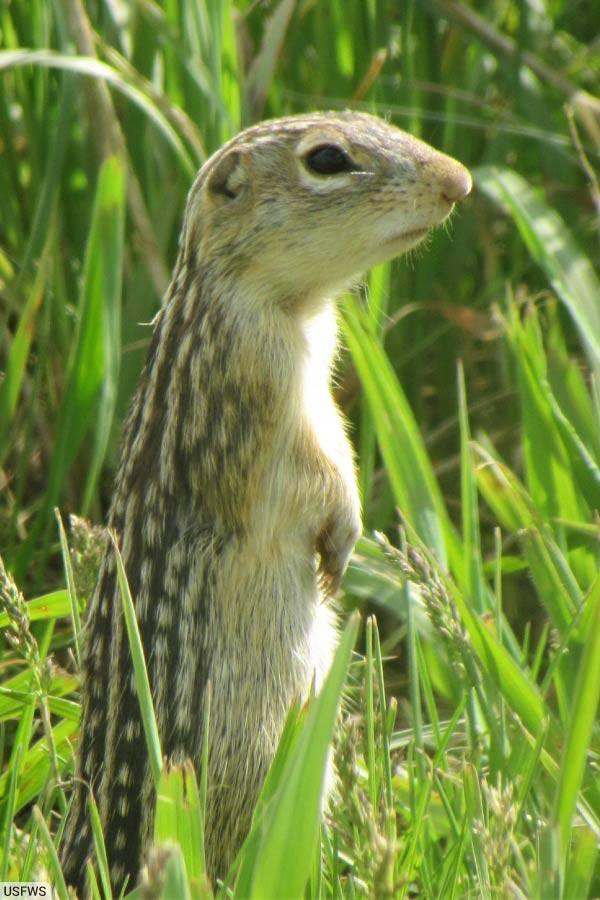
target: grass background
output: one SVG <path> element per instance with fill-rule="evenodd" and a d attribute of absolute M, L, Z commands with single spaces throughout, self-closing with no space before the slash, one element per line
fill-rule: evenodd
<path fill-rule="evenodd" d="M 28 880 L 43 869 L 65 896 L 56 852 L 68 799 L 78 721 L 76 660 L 97 535 L 80 522 L 61 544 L 54 507 L 101 524 L 108 504 L 122 421 L 149 343 L 150 323 L 169 278 L 187 188 L 203 159 L 240 128 L 267 116 L 350 106 L 377 112 L 467 164 L 474 173 L 475 193 L 419 255 L 370 272 L 364 296 L 345 297 L 338 397 L 353 425 L 365 512 L 365 531 L 345 580 L 347 607 L 378 615 L 364 624 L 351 662 L 352 619 L 328 688 L 308 713 L 293 713 L 233 887 L 236 896 L 385 897 L 600 897 L 597 697 L 600 689 L 600 599 L 598 514 L 600 507 L 600 282 L 598 277 L 600 8 L 594 2 L 485 0 L 474 6 L 448 0 L 282 0 L 270 3 L 223 0 L 2 0 L 0 15 L 0 547 L 3 559 L 0 623 L 7 630 L 0 663 L 0 879 Z M 201 848 L 203 786 L 188 770 L 160 773 L 156 839 L 182 841 L 147 877 L 167 880 L 163 896 L 206 896 Z M 335 736 L 341 795 L 322 829 L 318 814 L 323 769 L 344 678 L 347 711 Z M 96 896 L 108 895 L 99 828 Z"/>

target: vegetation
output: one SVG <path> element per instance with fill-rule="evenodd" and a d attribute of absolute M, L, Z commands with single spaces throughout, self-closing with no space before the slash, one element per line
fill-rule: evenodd
<path fill-rule="evenodd" d="M 237 873 L 217 896 L 586 898 L 600 895 L 600 808 L 598 698 L 600 687 L 600 282 L 596 270 L 600 131 L 598 9 L 592 2 L 484 0 L 475 8 L 453 0 L 396 3 L 391 0 L 164 0 L 4 0 L 0 5 L 0 466 L 1 625 L 5 630 L 0 672 L 0 881 L 46 878 L 66 897 L 57 857 L 78 730 L 77 671 L 80 624 L 93 577 L 97 534 L 77 518 L 67 538 L 57 525 L 54 508 L 101 524 L 107 506 L 121 423 L 149 342 L 149 327 L 168 279 L 187 188 L 204 158 L 240 127 L 266 116 L 351 105 L 378 112 L 472 167 L 475 194 L 418 257 L 374 270 L 363 295 L 342 303 L 344 346 L 338 396 L 353 421 L 367 527 L 345 581 L 345 604 L 378 617 L 363 616 L 357 655 L 350 657 L 359 623 L 351 616 L 330 681 L 308 711 L 293 710 Z M 162 771 L 148 703 L 148 736 L 160 781 L 154 853 L 147 879 L 166 897 L 208 897 L 201 850 L 203 785 L 189 769 Z M 319 797 L 340 694 L 346 697 L 335 740 L 340 786 L 324 827 L 319 826 Z M 110 895 L 98 826 L 96 875 L 90 870 L 93 897 Z"/>

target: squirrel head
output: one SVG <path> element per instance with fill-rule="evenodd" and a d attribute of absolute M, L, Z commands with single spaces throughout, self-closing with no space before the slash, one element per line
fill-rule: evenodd
<path fill-rule="evenodd" d="M 469 194 L 472 182 L 468 171 L 456 161 L 377 117 L 351 112 L 320 113 L 268 121 L 242 132 L 216 152 L 201 168 L 189 196 L 184 233 L 186 252 L 197 260 L 216 260 L 227 270 L 282 298 L 332 294 L 340 291 L 370 267 L 397 256 L 417 245 L 429 231 L 448 217 L 457 202 Z"/>

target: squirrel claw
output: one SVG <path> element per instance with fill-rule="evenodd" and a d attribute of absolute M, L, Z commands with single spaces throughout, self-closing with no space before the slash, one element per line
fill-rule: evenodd
<path fill-rule="evenodd" d="M 333 597 L 337 594 L 355 544 L 360 532 L 356 527 L 342 529 L 326 527 L 317 538 L 317 550 L 320 556 L 320 562 L 319 569 L 323 586 L 327 594 Z"/>

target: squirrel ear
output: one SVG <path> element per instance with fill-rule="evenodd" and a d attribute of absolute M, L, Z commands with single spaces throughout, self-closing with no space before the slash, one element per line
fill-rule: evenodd
<path fill-rule="evenodd" d="M 236 199 L 243 190 L 247 182 L 247 168 L 245 154 L 237 150 L 228 151 L 218 159 L 208 177 L 207 188 L 212 194 L 231 199 Z"/>

